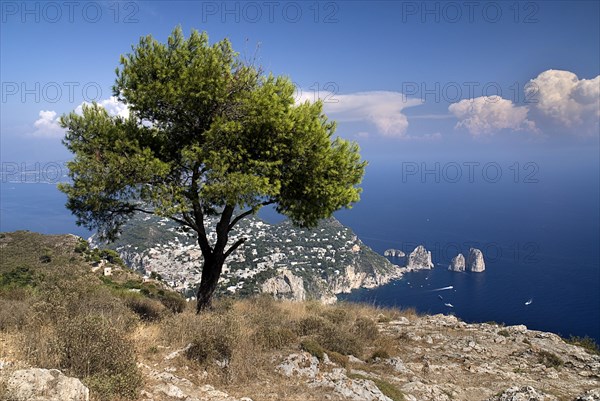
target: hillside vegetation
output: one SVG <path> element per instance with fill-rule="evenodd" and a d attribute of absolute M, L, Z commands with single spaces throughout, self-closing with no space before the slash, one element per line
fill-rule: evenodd
<path fill-rule="evenodd" d="M 124 269 L 120 260 L 110 251 L 90 250 L 80 238 L 73 236 L 50 236 L 27 232 L 0 233 L 0 399 L 10 401 L 6 379 L 13 371 L 30 367 L 57 368 L 67 375 L 79 378 L 89 387 L 92 401 L 152 400 L 225 401 L 320 401 L 324 400 L 387 401 L 443 401 L 447 400 L 482 401 L 501 393 L 512 385 L 533 386 L 548 397 L 530 399 L 572 401 L 577 394 L 600 386 L 600 359 L 592 346 L 587 349 L 566 343 L 554 334 L 531 331 L 522 326 L 505 327 L 495 324 L 467 324 L 451 316 L 421 316 L 410 310 L 385 309 L 355 304 L 324 305 L 317 302 L 277 301 L 265 295 L 242 299 L 221 298 L 211 311 L 196 316 L 194 306 L 152 279 L 146 282 L 136 273 Z M 111 268 L 112 275 L 104 276 L 104 267 Z"/>

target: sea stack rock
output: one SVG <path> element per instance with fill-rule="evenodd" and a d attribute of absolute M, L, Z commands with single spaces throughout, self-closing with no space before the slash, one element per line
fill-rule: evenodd
<path fill-rule="evenodd" d="M 459 254 L 452 259 L 448 269 L 449 270 L 457 272 L 464 272 L 466 269 L 465 259 L 461 252 Z"/>
<path fill-rule="evenodd" d="M 398 249 L 388 249 L 384 252 L 384 256 L 389 257 L 396 257 L 400 258 L 401 257 L 405 257 L 405 253 L 402 251 Z"/>
<path fill-rule="evenodd" d="M 426 250 L 426 249 L 423 245 L 419 245 L 409 254 L 408 259 L 407 268 L 418 269 L 430 269 L 434 267 L 431 258 L 431 252 Z"/>
<path fill-rule="evenodd" d="M 485 264 L 483 255 L 481 250 L 474 248 L 470 248 L 466 267 L 468 271 L 475 272 L 483 272 L 485 269 Z"/>

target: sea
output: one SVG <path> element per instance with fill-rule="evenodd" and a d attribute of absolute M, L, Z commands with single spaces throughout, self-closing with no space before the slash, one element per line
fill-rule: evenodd
<path fill-rule="evenodd" d="M 422 313 L 451 313 L 468 322 L 495 322 L 510 325 L 522 324 L 532 329 L 554 332 L 563 336 L 588 336 L 600 343 L 600 199 L 597 167 L 576 172 L 558 166 L 543 168 L 505 163 L 490 167 L 485 175 L 468 177 L 469 166 L 463 166 L 462 178 L 457 180 L 457 165 L 425 166 L 383 162 L 369 167 L 365 176 L 361 201 L 351 209 L 338 211 L 336 217 L 355 232 L 362 241 L 382 255 L 386 249 L 399 249 L 408 253 L 418 245 L 424 245 L 431 253 L 435 268 L 406 274 L 402 279 L 372 290 L 360 289 L 339 297 L 346 301 L 414 309 Z M 89 231 L 76 225 L 75 219 L 65 207 L 66 197 L 51 183 L 30 183 L 0 182 L 0 231 L 28 230 L 51 234 L 71 233 L 85 237 L 92 235 Z M 450 260 L 460 252 L 466 255 L 471 247 L 482 249 L 487 269 L 481 273 L 460 273 L 448 271 Z M 281 218 L 271 210 L 265 210 L 260 216 L 273 223 Z M 425 175 L 413 173 L 425 169 Z M 393 264 L 402 262 L 390 257 Z M 503 174 L 498 180 L 498 167 Z"/>

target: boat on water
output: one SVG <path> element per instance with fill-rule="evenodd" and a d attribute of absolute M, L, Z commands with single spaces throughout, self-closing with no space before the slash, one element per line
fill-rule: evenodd
<path fill-rule="evenodd" d="M 450 308 L 454 308 L 454 306 L 450 303 L 445 303 L 444 305 Z"/>
<path fill-rule="evenodd" d="M 527 306 L 531 304 L 532 304 L 533 300 L 534 299 L 529 299 L 529 300 L 525 302 L 526 307 Z"/>

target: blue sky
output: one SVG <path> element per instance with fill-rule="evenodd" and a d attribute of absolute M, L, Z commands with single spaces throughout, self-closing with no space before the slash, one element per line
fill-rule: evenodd
<path fill-rule="evenodd" d="M 337 134 L 360 142 L 364 156 L 375 165 L 408 157 L 417 160 L 447 160 L 477 156 L 483 160 L 510 159 L 547 161 L 557 167 L 562 164 L 598 167 L 600 67 L 600 10 L 598 1 L 470 2 L 426 2 L 414 1 L 360 2 L 356 1 L 286 2 L 137 1 L 105 2 L 21 2 L 3 1 L 0 33 L 2 97 L 0 139 L 2 160 L 10 162 L 64 160 L 70 157 L 61 144 L 62 133 L 55 120 L 87 100 L 100 101 L 112 112 L 124 111 L 109 99 L 120 54 L 127 53 L 140 36 L 150 34 L 163 42 L 178 23 L 187 35 L 193 28 L 207 31 L 212 42 L 228 36 L 236 50 L 250 58 L 255 55 L 266 71 L 290 76 L 299 88 L 298 100 L 324 98 L 326 114 L 339 122 Z"/>

